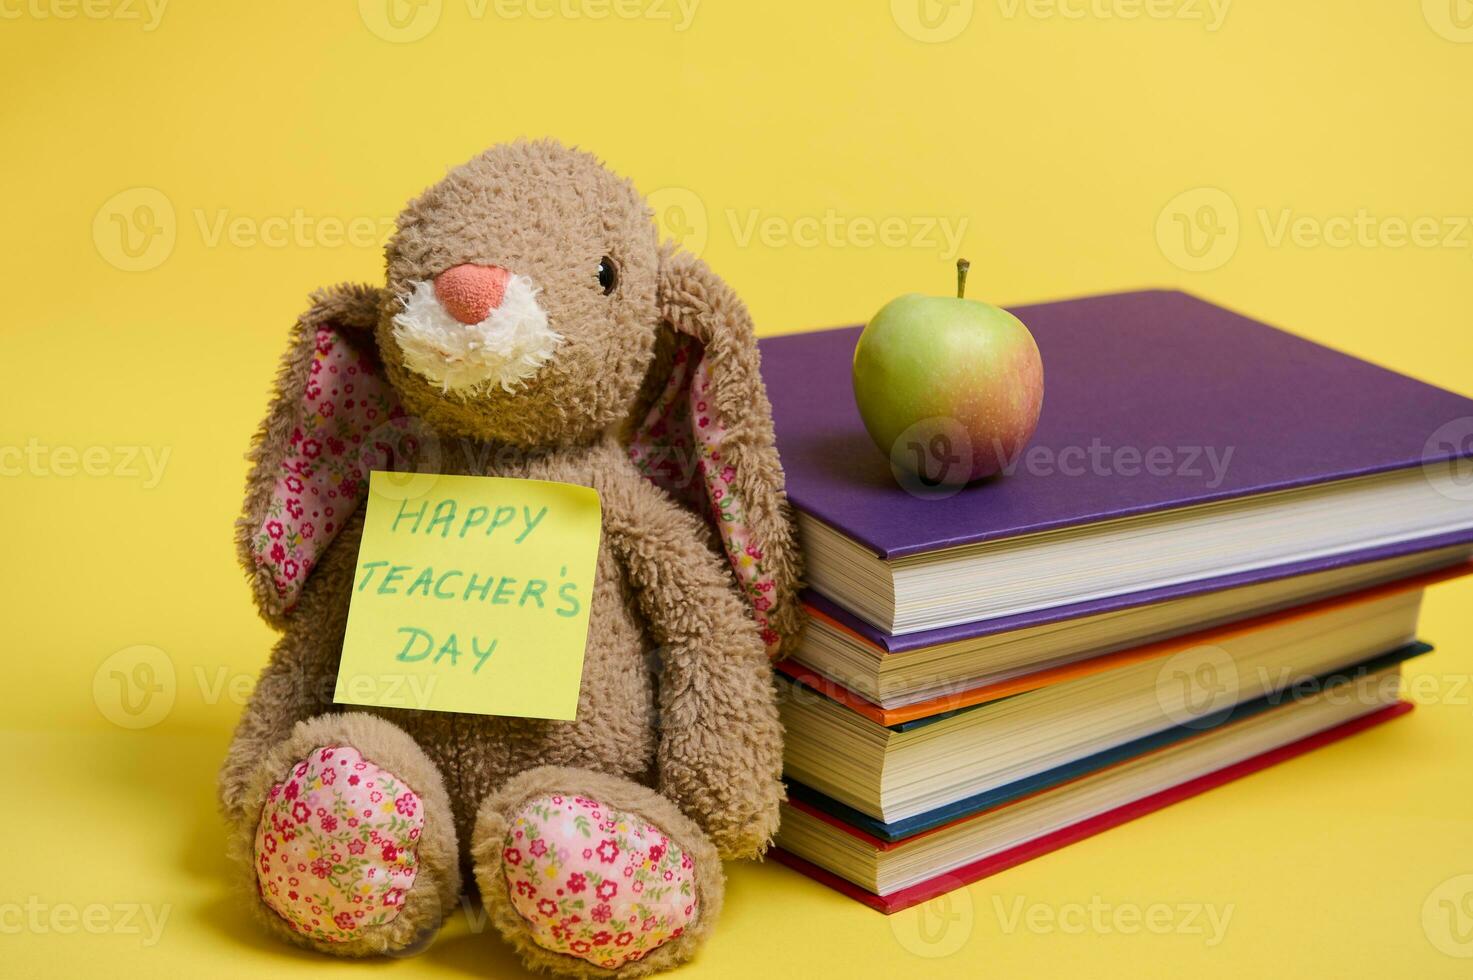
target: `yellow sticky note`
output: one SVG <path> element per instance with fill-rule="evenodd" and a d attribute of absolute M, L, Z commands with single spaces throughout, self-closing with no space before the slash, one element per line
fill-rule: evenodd
<path fill-rule="evenodd" d="M 369 706 L 569 720 L 576 714 L 601 529 L 600 497 L 592 488 L 553 482 L 504 478 L 404 473 L 373 472 L 334 701 Z"/>

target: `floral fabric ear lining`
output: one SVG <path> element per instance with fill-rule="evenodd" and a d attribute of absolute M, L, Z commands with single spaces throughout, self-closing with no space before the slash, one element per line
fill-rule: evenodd
<path fill-rule="evenodd" d="M 287 451 L 283 457 L 266 514 L 255 534 L 253 548 L 256 565 L 268 571 L 285 608 L 292 608 L 314 564 L 366 495 L 368 473 L 389 459 L 408 418 L 372 352 L 356 349 L 336 328 L 321 325 L 314 334 L 315 349 Z"/>
<path fill-rule="evenodd" d="M 769 623 L 767 613 L 773 602 L 774 579 L 765 567 L 762 543 L 755 538 L 747 521 L 744 501 L 737 487 L 734 462 L 722 454 L 726 427 L 711 398 L 711 372 L 700 340 L 679 333 L 670 377 L 630 442 L 629 453 L 638 468 L 650 480 L 713 522 L 736 578 L 751 607 L 770 656 L 776 656 L 782 639 Z"/>

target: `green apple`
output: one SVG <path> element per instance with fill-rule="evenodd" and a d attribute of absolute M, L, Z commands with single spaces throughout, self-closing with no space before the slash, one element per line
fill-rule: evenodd
<path fill-rule="evenodd" d="M 917 476 L 923 486 L 956 485 L 991 476 L 1013 462 L 1034 433 L 1043 403 L 1043 366 L 1035 340 L 1021 321 L 1003 309 L 964 296 L 968 262 L 959 260 L 957 296 L 902 295 L 884 306 L 866 326 L 856 347 L 853 365 L 854 395 L 864 425 L 880 450 L 888 455 L 899 476 Z"/>

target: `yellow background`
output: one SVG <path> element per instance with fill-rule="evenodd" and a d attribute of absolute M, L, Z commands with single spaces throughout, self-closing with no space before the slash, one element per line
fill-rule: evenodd
<path fill-rule="evenodd" d="M 375 966 L 328 961 L 269 942 L 227 894 L 212 783 L 242 696 L 271 643 L 235 566 L 230 529 L 241 498 L 244 447 L 259 418 L 286 329 L 313 286 L 381 274 L 377 244 L 340 242 L 345 226 L 376 229 L 411 195 L 488 143 L 546 133 L 595 149 L 662 202 L 665 218 L 746 296 L 764 333 L 859 321 L 898 292 L 949 289 L 952 256 L 922 226 L 965 219 L 972 296 L 1010 303 L 1171 284 L 1466 394 L 1473 393 L 1473 233 L 1458 222 L 1473 213 L 1473 37 L 1466 0 L 1235 2 L 1218 24 L 1202 0 L 1167 2 L 1160 20 L 1129 0 L 933 2 L 931 43 L 913 1 L 702 0 L 689 24 L 654 17 L 593 19 L 601 0 L 561 0 L 562 12 L 429 1 L 396 33 L 381 1 L 169 3 L 150 30 L 142 0 L 0 0 L 1 265 L 6 271 L 0 447 L 36 445 L 45 462 L 5 460 L 2 594 L 6 608 L 0 952 L 7 975 L 506 975 L 517 969 L 505 947 L 461 918 L 420 958 Z M 1473 769 L 1469 760 L 1472 583 L 1433 592 L 1423 632 L 1441 648 L 1409 669 L 1429 686 L 1412 717 L 965 889 L 948 906 L 886 919 L 773 864 L 733 866 L 724 921 L 688 976 L 810 975 L 1457 976 L 1470 967 L 1437 899 L 1473 900 Z M 1061 913 L 1097 897 L 1110 907 L 1192 903 L 1234 908 L 1225 939 L 1002 926 L 1018 899 Z M 175 675 L 151 704 L 157 723 L 130 731 L 110 671 L 139 659 Z M 1362 212 L 1373 219 L 1368 244 L 1318 245 L 1316 234 Z M 121 447 L 170 452 L 161 481 L 132 475 Z M 127 928 L 123 906 L 170 914 L 156 943 Z M 1432 217 L 1437 240 L 1394 248 L 1396 221 Z M 159 232 L 130 258 L 117 219 Z M 864 222 L 904 219 L 901 239 L 871 243 Z M 93 448 L 90 474 L 67 475 L 67 453 Z M 814 246 L 807 231 L 832 215 L 834 242 Z M 1181 219 L 1222 232 L 1214 239 L 1182 237 Z M 100 902 L 90 931 L 66 918 Z M 1286 215 L 1302 233 L 1277 235 Z"/>

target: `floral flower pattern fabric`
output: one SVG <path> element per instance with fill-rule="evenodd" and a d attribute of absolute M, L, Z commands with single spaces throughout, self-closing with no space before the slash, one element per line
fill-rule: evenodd
<path fill-rule="evenodd" d="M 751 606 L 769 655 L 775 655 L 782 639 L 769 623 L 768 611 L 772 608 L 774 581 L 765 566 L 761 542 L 756 540 L 748 522 L 742 495 L 735 483 L 737 472 L 733 464 L 723 457 L 723 440 L 727 427 L 713 405 L 711 372 L 699 340 L 682 333 L 675 353 L 670 377 L 629 446 L 630 457 L 647 478 L 714 523 L 736 578 Z"/>
<path fill-rule="evenodd" d="M 502 860 L 511 902 L 530 925 L 533 938 L 545 948 L 612 969 L 643 956 L 682 934 L 699 912 L 691 857 L 660 829 L 635 815 L 577 795 L 552 795 L 528 803 L 512 821 L 504 842 Z"/>
<path fill-rule="evenodd" d="M 340 942 L 356 938 L 364 928 L 386 923 L 396 918 L 417 875 L 418 843 L 425 821 L 422 799 L 392 774 L 364 758 L 354 747 L 334 746 L 317 749 L 269 791 L 255 839 L 258 887 L 263 901 L 297 931 L 317 940 Z"/>
<path fill-rule="evenodd" d="M 256 565 L 269 571 L 276 590 L 288 609 L 294 604 L 313 565 L 366 494 L 369 471 L 390 459 L 408 418 L 371 350 L 358 350 L 334 328 L 325 326 L 316 329 L 314 354 L 299 411 L 266 514 L 254 533 L 253 550 Z"/>

